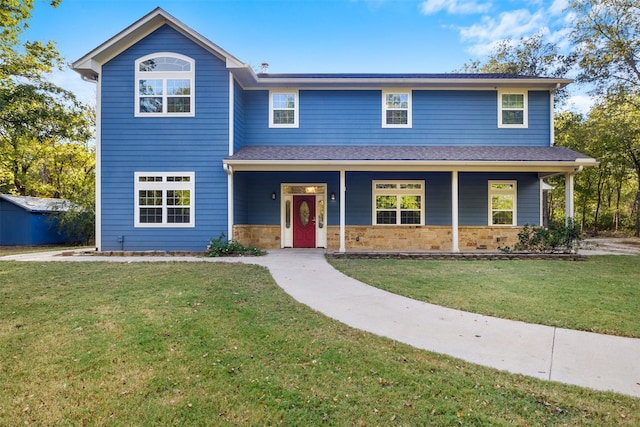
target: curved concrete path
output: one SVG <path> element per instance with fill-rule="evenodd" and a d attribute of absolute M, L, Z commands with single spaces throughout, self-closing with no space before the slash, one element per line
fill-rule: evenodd
<path fill-rule="evenodd" d="M 8 256 L 0 259 L 30 261 L 107 261 L 122 262 L 169 261 L 214 262 L 218 261 L 251 263 L 267 267 L 278 285 L 298 301 L 328 316 L 351 326 L 399 341 L 415 347 L 449 355 L 474 363 L 533 377 L 640 397 L 640 339 L 611 336 L 531 324 L 486 316 L 450 309 L 414 300 L 374 288 L 340 273 L 327 263 L 323 250 L 288 250 L 273 250 L 265 257 L 225 258 L 169 257 L 149 257 L 53 256 L 57 253 L 42 253 Z"/>

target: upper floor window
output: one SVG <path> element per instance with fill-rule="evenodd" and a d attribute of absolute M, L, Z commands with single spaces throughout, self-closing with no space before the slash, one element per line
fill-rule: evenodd
<path fill-rule="evenodd" d="M 194 172 L 135 172 L 135 227 L 195 227 L 194 217 L 195 177 Z"/>
<path fill-rule="evenodd" d="M 138 59 L 135 64 L 136 90 L 136 116 L 195 116 L 194 80 L 195 72 L 195 65 L 193 60 L 185 56 L 173 53 L 155 53 Z"/>
<path fill-rule="evenodd" d="M 291 91 L 271 91 L 269 95 L 269 127 L 275 127 L 298 128 L 298 101 L 299 95 L 298 91 L 293 90 Z"/>
<path fill-rule="evenodd" d="M 517 224 L 517 185 L 516 181 L 489 181 L 489 198 L 488 202 L 489 208 L 489 225 L 508 225 L 512 226 Z"/>
<path fill-rule="evenodd" d="M 374 225 L 422 225 L 424 222 L 424 181 L 373 181 L 373 216 L 372 220 Z"/>
<path fill-rule="evenodd" d="M 410 128 L 412 125 L 412 92 L 404 90 L 384 90 L 382 93 L 382 127 L 391 128 Z"/>
<path fill-rule="evenodd" d="M 498 126 L 506 128 L 524 128 L 528 127 L 528 105 L 527 92 L 519 90 L 502 90 L 498 92 Z"/>

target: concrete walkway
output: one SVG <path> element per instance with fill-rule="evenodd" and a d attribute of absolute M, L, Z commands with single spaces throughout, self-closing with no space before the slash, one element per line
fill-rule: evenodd
<path fill-rule="evenodd" d="M 327 263 L 323 250 L 290 250 L 273 250 L 265 257 L 226 258 L 170 257 L 143 257 L 59 256 L 55 253 L 39 253 L 2 257 L 1 260 L 40 261 L 103 261 L 126 262 L 175 261 L 204 262 L 245 262 L 267 267 L 278 285 L 298 301 L 345 324 L 419 348 L 449 355 L 474 363 L 533 377 L 640 397 L 640 339 L 617 337 L 524 323 L 455 310 L 417 301 L 380 290 L 348 277 L 334 269 Z"/>

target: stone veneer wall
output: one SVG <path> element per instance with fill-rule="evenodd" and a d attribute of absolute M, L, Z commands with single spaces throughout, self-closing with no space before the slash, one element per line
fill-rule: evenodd
<path fill-rule="evenodd" d="M 345 245 L 347 250 L 422 251 L 451 251 L 451 226 L 346 226 Z M 459 231 L 459 247 L 460 251 L 479 250 L 496 250 L 500 247 L 513 246 L 518 240 L 517 235 L 522 227 L 460 226 Z M 234 225 L 234 239 L 246 246 L 255 246 L 261 249 L 281 248 L 280 225 Z M 339 226 L 327 226 L 327 233 L 328 249 L 339 250 Z"/>
<path fill-rule="evenodd" d="M 281 229 L 280 225 L 233 225 L 233 239 L 245 246 L 254 246 L 260 249 L 275 249 L 281 247 Z"/>

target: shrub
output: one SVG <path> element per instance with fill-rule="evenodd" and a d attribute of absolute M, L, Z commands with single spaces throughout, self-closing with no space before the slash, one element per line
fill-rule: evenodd
<path fill-rule="evenodd" d="M 547 230 L 543 227 L 525 225 L 518 235 L 518 243 L 514 245 L 513 250 L 518 251 L 545 253 L 553 253 L 557 252 L 570 253 L 575 252 L 581 239 L 582 241 L 580 227 L 574 223 L 572 218 L 568 218 L 566 225 L 564 222 L 552 222 Z M 512 248 L 500 248 L 506 252 L 510 252 Z"/>
<path fill-rule="evenodd" d="M 82 204 L 66 202 L 61 201 L 57 207 L 59 210 L 51 214 L 49 218 L 50 223 L 54 225 L 60 234 L 68 238 L 73 241 L 88 245 L 95 239 L 95 202 L 92 200 Z"/>
<path fill-rule="evenodd" d="M 205 251 L 205 256 L 213 257 L 230 256 L 241 256 L 245 255 L 260 256 L 265 254 L 265 252 L 253 246 L 246 247 L 234 240 L 226 240 L 224 233 L 221 233 L 217 239 L 211 238 L 209 243 Z"/>

